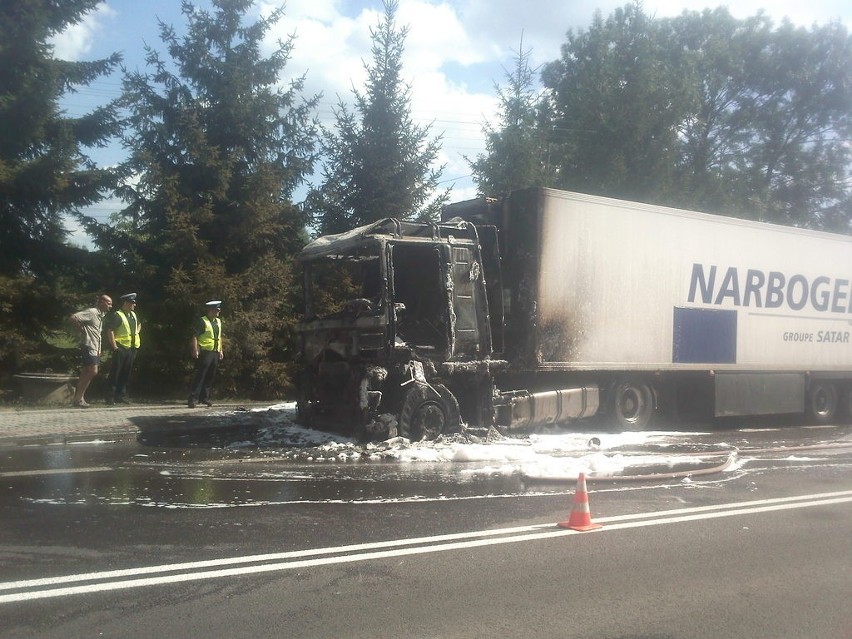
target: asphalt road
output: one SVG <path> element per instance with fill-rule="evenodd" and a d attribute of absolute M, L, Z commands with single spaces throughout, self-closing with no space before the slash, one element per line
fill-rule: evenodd
<path fill-rule="evenodd" d="M 734 471 L 693 479 L 590 484 L 591 517 L 604 528 L 583 534 L 557 528 L 573 507 L 573 486 L 533 487 L 513 493 L 484 484 L 474 495 L 394 500 L 334 500 L 333 483 L 326 483 L 326 500 L 296 501 L 283 498 L 274 505 L 184 508 L 125 506 L 102 497 L 110 479 L 118 496 L 127 492 L 119 483 L 129 476 L 79 467 L 79 472 L 3 478 L 0 511 L 0 637 L 369 637 L 575 637 L 664 639 L 734 637 L 852 637 L 850 558 L 852 554 L 852 451 L 846 446 L 818 450 L 753 453 L 750 461 Z M 18 497 L 37 482 L 73 482 L 92 499 L 62 505 Z M 391 464 L 384 470 L 404 483 L 412 497 L 429 490 L 430 478 L 407 477 Z M 198 490 L 205 484 L 197 477 L 180 488 Z M 292 467 L 291 484 L 299 481 L 298 467 Z M 848 443 L 848 431 L 838 431 L 840 441 Z"/>

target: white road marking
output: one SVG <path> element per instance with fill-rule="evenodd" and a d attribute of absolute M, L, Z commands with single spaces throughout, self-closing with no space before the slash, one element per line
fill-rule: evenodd
<path fill-rule="evenodd" d="M 0 478 L 15 477 L 25 477 L 49 475 L 74 474 L 113 471 L 115 468 L 107 467 L 89 467 L 87 468 L 49 469 L 37 470 L 0 472 Z"/>
<path fill-rule="evenodd" d="M 100 572 L 0 583 L 0 591 L 20 590 L 0 596 L 0 603 L 8 603 L 201 580 L 389 558 L 536 540 L 584 533 L 562 529 L 554 529 L 555 523 L 529 526 L 461 533 L 269 554 Z M 599 532 L 610 532 L 619 530 L 741 515 L 846 503 L 852 502 L 852 490 L 835 492 L 634 514 L 597 519 L 596 523 L 606 524 Z M 153 575 L 131 579 L 126 577 Z M 61 587 L 65 584 L 80 584 Z"/>

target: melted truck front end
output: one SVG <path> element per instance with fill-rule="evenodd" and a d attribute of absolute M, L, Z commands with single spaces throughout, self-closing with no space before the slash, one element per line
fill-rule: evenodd
<path fill-rule="evenodd" d="M 436 224 L 407 223 L 389 219 L 339 235 L 322 237 L 308 245 L 299 257 L 304 270 L 306 314 L 300 329 L 302 344 L 302 364 L 298 405 L 301 422 L 358 436 L 399 434 L 414 439 L 429 439 L 459 430 L 463 420 L 488 421 L 491 410 L 492 368 L 501 364 L 491 360 L 492 346 L 485 281 L 477 228 L 463 221 Z"/>

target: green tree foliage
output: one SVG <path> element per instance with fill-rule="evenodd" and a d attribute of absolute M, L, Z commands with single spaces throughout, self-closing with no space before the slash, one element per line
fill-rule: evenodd
<path fill-rule="evenodd" d="M 505 73 L 506 87 L 495 86 L 500 105 L 500 114 L 497 128 L 487 124 L 484 128 L 486 151 L 469 164 L 480 194 L 486 196 L 501 196 L 517 189 L 533 186 L 550 186 L 554 181 L 549 162 L 550 148 L 547 132 L 547 106 L 536 86 L 536 70 L 530 67 L 530 52 L 524 50 L 521 41 L 513 70 Z"/>
<path fill-rule="evenodd" d="M 752 195 L 747 203 L 760 220 L 852 233 L 852 184 L 850 177 L 852 158 L 852 42 L 846 28 L 837 23 L 808 30 L 796 28 L 785 22 L 768 40 L 758 54 L 748 59 L 747 71 L 752 91 L 739 107 L 742 120 L 751 122 L 747 129 L 751 140 L 745 170 Z"/>
<path fill-rule="evenodd" d="M 96 265 L 97 258 L 67 244 L 63 215 L 82 217 L 81 208 L 99 201 L 114 184 L 114 177 L 108 170 L 98 169 L 83 151 L 104 144 L 121 130 L 113 103 L 79 117 L 67 117 L 58 105 L 62 97 L 108 73 L 121 61 L 118 55 L 90 62 L 71 62 L 54 58 L 50 38 L 80 21 L 98 4 L 98 0 L 6 0 L 0 4 L 0 188 L 0 372 L 9 373 L 21 368 L 66 367 L 63 361 L 50 357 L 48 339 L 52 330 L 57 330 L 74 300 L 73 292 Z"/>
<path fill-rule="evenodd" d="M 669 55 L 654 22 L 643 10 L 639 1 L 616 10 L 606 21 L 597 13 L 587 33 L 568 32 L 561 59 L 547 64 L 542 74 L 543 83 L 551 92 L 553 116 L 549 132 L 557 151 L 551 156 L 558 167 L 558 185 L 564 188 L 631 199 L 644 200 L 669 191 L 672 187 L 678 147 L 677 130 L 690 104 L 690 93 L 682 78 L 678 61 Z"/>
<path fill-rule="evenodd" d="M 172 26 L 160 23 L 161 38 L 171 60 L 165 60 L 152 47 L 147 49 L 148 72 L 128 72 L 124 79 L 124 104 L 129 112 L 129 133 L 125 141 L 131 157 L 123 168 L 128 179 L 122 193 L 128 204 L 115 228 L 104 230 L 97 241 L 119 253 L 126 272 L 125 288 L 140 291 L 139 313 L 145 320 L 145 342 L 139 358 L 139 378 L 160 379 L 178 392 L 185 393 L 190 327 L 207 299 L 224 299 L 226 358 L 217 387 L 222 393 L 246 393 L 270 397 L 284 393 L 290 381 L 294 279 L 293 257 L 306 240 L 304 216 L 292 201 L 293 191 L 312 169 L 317 128 L 311 117 L 317 98 L 302 98 L 303 78 L 282 89 L 278 85 L 292 50 L 293 40 L 283 41 L 269 57 L 261 57 L 261 45 L 267 32 L 281 16 L 284 7 L 249 25 L 243 22 L 252 0 L 213 0 L 213 12 L 202 10 L 185 0 L 181 9 L 187 21 L 187 33 L 179 37 Z"/>
<path fill-rule="evenodd" d="M 749 189 L 744 174 L 745 161 L 752 138 L 743 127 L 744 121 L 737 108 L 751 93 L 746 71 L 747 60 L 759 53 L 771 30 L 771 24 L 765 17 L 759 16 L 743 21 L 735 20 L 725 8 L 700 13 L 685 13 L 675 19 L 660 23 L 660 31 L 673 50 L 679 52 L 682 71 L 692 89 L 694 100 L 689 111 L 679 125 L 680 152 L 678 171 L 678 188 L 670 194 L 670 203 L 705 210 L 733 212 Z"/>
<path fill-rule="evenodd" d="M 395 0 L 384 2 L 384 18 L 376 30 L 371 30 L 372 46 L 372 65 L 364 63 L 368 77 L 364 93 L 354 90 L 354 112 L 341 100 L 335 110 L 335 131 L 324 130 L 323 143 L 324 160 L 322 185 L 311 192 L 308 203 L 321 233 L 335 233 L 388 217 L 434 219 L 448 198 L 448 191 L 432 199 L 443 169 L 431 169 L 440 151 L 440 136 L 430 139 L 431 125 L 419 126 L 413 123 L 410 112 L 410 87 L 401 79 L 402 59 L 407 28 L 398 28 L 395 19 L 399 3 Z"/>
<path fill-rule="evenodd" d="M 845 29 L 834 24 L 806 31 L 785 23 L 775 31 L 770 20 L 762 15 L 743 21 L 733 19 L 724 8 L 712 12 L 688 13 L 665 23 L 673 47 L 686 52 L 686 60 L 692 69 L 699 103 L 682 125 L 682 180 L 687 204 L 735 215 L 746 215 L 767 221 L 839 231 L 849 231 L 850 209 L 848 174 L 850 163 L 850 118 L 852 114 L 852 44 Z"/>
<path fill-rule="evenodd" d="M 845 232 L 852 231 L 851 135 L 852 101 L 852 39 L 840 23 L 798 29 L 786 22 L 776 29 L 764 15 L 736 21 L 726 9 L 685 13 L 674 19 L 652 20 L 636 1 L 616 11 L 606 21 L 598 14 L 587 32 L 569 34 L 560 59 L 547 65 L 541 77 L 552 101 L 553 118 L 549 125 L 559 152 L 552 156 L 558 167 L 558 186 L 570 189 L 782 223 Z"/>

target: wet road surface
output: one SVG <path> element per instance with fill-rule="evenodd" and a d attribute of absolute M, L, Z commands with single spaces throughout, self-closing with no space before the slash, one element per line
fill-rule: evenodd
<path fill-rule="evenodd" d="M 319 443 L 290 423 L 203 433 L 194 432 L 116 441 L 0 448 L 0 637 L 41 639 L 107 636 L 255 637 L 259 636 L 340 637 L 411 636 L 614 636 L 786 636 L 837 637 L 850 620 L 843 605 L 848 595 L 848 534 L 852 501 L 850 427 L 780 429 L 765 423 L 733 430 L 679 433 L 539 435 L 521 439 L 480 438 L 421 445 L 394 442 L 364 446 L 331 438 Z M 577 468 L 612 474 L 686 467 L 697 457 L 703 466 L 729 456 L 735 460 L 726 470 L 703 476 L 590 482 L 591 515 L 604 529 L 569 538 L 555 524 L 569 516 Z"/>
<path fill-rule="evenodd" d="M 254 427 L 185 433 L 144 433 L 135 440 L 79 442 L 75 444 L 0 448 L 0 507 L 18 504 L 114 506 L 119 505 L 166 508 L 219 508 L 284 504 L 292 502 L 351 502 L 464 498 L 488 495 L 500 496 L 564 492 L 577 473 L 554 477 L 537 469 L 546 463 L 584 459 L 600 464 L 601 460 L 647 458 L 648 463 L 626 468 L 616 475 L 642 474 L 716 467 L 722 462 L 735 463 L 777 450 L 774 457 L 796 459 L 796 453 L 818 452 L 823 447 L 852 445 L 852 426 L 779 428 L 767 424 L 722 431 L 662 432 L 635 438 L 599 433 L 553 435 L 559 445 L 548 449 L 545 456 L 538 454 L 548 436 L 488 441 L 478 438 L 447 443 L 409 445 L 405 442 L 363 445 L 332 437 L 319 445 L 306 440 L 302 430 L 289 423 L 275 426 L 273 434 Z M 584 471 L 592 482 L 597 473 Z M 415 461 L 406 461 L 415 448 Z"/>

